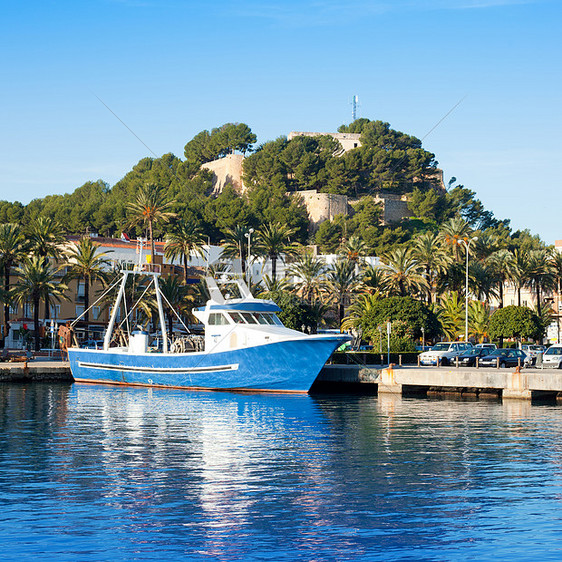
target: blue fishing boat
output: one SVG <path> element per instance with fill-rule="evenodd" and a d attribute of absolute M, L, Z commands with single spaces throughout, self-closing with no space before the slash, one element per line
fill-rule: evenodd
<path fill-rule="evenodd" d="M 104 339 L 103 349 L 69 348 L 68 353 L 72 373 L 76 382 L 149 386 L 161 386 L 191 389 L 286 392 L 307 392 L 325 363 L 334 350 L 351 339 L 347 334 L 310 335 L 285 327 L 276 314 L 281 310 L 273 301 L 254 298 L 242 278 L 229 281 L 238 289 L 236 298 L 231 298 L 229 293 L 223 294 L 216 280 L 210 277 L 205 278 L 210 297 L 205 306 L 192 312 L 204 326 L 205 336 L 186 335 L 171 341 L 166 333 L 163 303 L 165 299 L 158 285 L 159 273 L 150 271 L 122 271 L 123 276 Z M 154 349 L 149 346 L 149 335 L 140 328 L 126 333 L 126 340 L 116 345 L 112 338 L 120 304 L 125 305 L 125 288 L 130 275 L 148 275 L 154 287 L 161 329 L 161 345 Z"/>

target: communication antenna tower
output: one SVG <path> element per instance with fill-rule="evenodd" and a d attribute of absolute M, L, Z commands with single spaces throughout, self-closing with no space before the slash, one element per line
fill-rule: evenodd
<path fill-rule="evenodd" d="M 357 116 L 357 108 L 359 104 L 358 101 L 358 96 L 356 95 L 354 95 L 352 99 L 352 122 L 356 120 Z"/>

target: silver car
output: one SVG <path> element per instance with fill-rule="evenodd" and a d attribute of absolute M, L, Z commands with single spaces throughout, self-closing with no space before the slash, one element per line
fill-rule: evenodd
<path fill-rule="evenodd" d="M 543 356 L 542 364 L 544 368 L 555 368 L 562 369 L 562 345 L 554 345 L 547 349 Z"/>

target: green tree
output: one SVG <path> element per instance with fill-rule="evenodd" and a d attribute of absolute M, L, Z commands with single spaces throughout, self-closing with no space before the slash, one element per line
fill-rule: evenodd
<path fill-rule="evenodd" d="M 205 240 L 204 236 L 200 228 L 196 224 L 190 223 L 180 219 L 174 226 L 171 232 L 166 235 L 165 242 L 165 256 L 172 259 L 181 258 L 183 264 L 184 276 L 184 283 L 187 283 L 188 262 L 192 254 L 204 257 L 205 253 L 202 246 Z"/>
<path fill-rule="evenodd" d="M 64 241 L 64 232 L 59 222 L 50 217 L 40 216 L 30 224 L 28 236 L 29 248 L 31 252 L 39 256 L 45 260 L 50 257 L 57 259 L 61 256 L 62 250 L 62 245 Z"/>
<path fill-rule="evenodd" d="M 257 238 L 255 247 L 256 251 L 256 255 L 261 255 L 270 259 L 272 268 L 272 280 L 276 281 L 276 267 L 278 259 L 283 259 L 283 256 L 291 256 L 296 255 L 297 250 L 294 244 L 290 242 L 291 236 L 295 233 L 294 229 L 280 223 L 269 223 L 256 232 Z"/>
<path fill-rule="evenodd" d="M 514 256 L 508 249 L 500 249 L 490 255 L 486 260 L 488 273 L 490 273 L 498 287 L 499 304 L 499 308 L 504 307 L 504 285 L 508 280 L 512 278 L 514 270 Z"/>
<path fill-rule="evenodd" d="M 458 292 L 452 292 L 442 297 L 434 309 L 436 313 L 444 334 L 446 338 L 453 341 L 459 338 L 465 331 L 465 306 L 464 299 L 460 298 Z M 468 339 L 468 335 L 465 333 L 465 339 Z"/>
<path fill-rule="evenodd" d="M 245 278 L 246 276 L 246 267 L 248 259 L 247 247 L 248 241 L 247 234 L 249 234 L 249 228 L 243 225 L 237 225 L 233 228 L 225 229 L 225 237 L 222 243 L 222 252 L 221 257 L 231 259 L 240 259 L 242 273 Z"/>
<path fill-rule="evenodd" d="M 308 252 L 298 256 L 295 262 L 291 263 L 288 269 L 287 273 L 297 278 L 293 285 L 304 300 L 310 303 L 317 300 L 320 296 L 324 283 L 327 269 L 326 265 L 315 256 Z"/>
<path fill-rule="evenodd" d="M 385 285 L 389 294 L 403 297 L 409 294 L 418 294 L 427 291 L 429 287 L 425 279 L 422 274 L 423 268 L 414 256 L 413 251 L 409 248 L 396 248 L 382 256 L 383 265 L 380 267 L 385 277 Z"/>
<path fill-rule="evenodd" d="M 444 251 L 441 238 L 438 234 L 431 232 L 426 232 L 415 239 L 413 247 L 413 255 L 423 270 L 423 275 L 427 284 L 427 298 L 429 305 L 433 301 L 437 289 L 439 278 L 447 272 L 447 268 L 451 261 L 449 255 Z"/>
<path fill-rule="evenodd" d="M 158 186 L 154 184 L 146 184 L 139 189 L 135 201 L 128 203 L 128 211 L 130 218 L 130 226 L 142 225 L 144 227 L 148 228 L 148 232 L 151 250 L 151 263 L 154 264 L 155 251 L 154 242 L 154 227 L 159 224 L 164 224 L 170 221 L 176 215 L 170 210 L 172 203 L 167 199 L 163 190 Z"/>
<path fill-rule="evenodd" d="M 35 339 L 35 351 L 40 351 L 40 346 L 39 304 L 41 299 L 44 299 L 48 307 L 51 300 L 60 301 L 64 296 L 67 286 L 59 282 L 56 270 L 41 256 L 33 254 L 30 258 L 26 258 L 16 270 L 18 276 L 18 280 L 12 291 L 15 301 L 20 304 L 31 303 L 33 307 L 34 337 Z"/>
<path fill-rule="evenodd" d="M 531 250 L 528 256 L 528 267 L 526 273 L 526 285 L 535 291 L 536 299 L 536 306 L 538 315 L 541 316 L 541 292 L 545 290 L 553 288 L 555 281 L 551 263 L 549 259 L 549 251 L 544 247 L 543 249 Z"/>
<path fill-rule="evenodd" d="M 84 308 L 85 312 L 84 319 L 88 326 L 90 319 L 89 311 L 90 305 L 90 289 L 93 282 L 98 281 L 105 283 L 107 280 L 107 273 L 110 263 L 106 258 L 107 252 L 100 252 L 100 244 L 94 243 L 90 237 L 83 237 L 76 245 L 72 244 L 65 252 L 68 271 L 65 277 L 65 281 L 75 279 L 82 280 L 84 284 Z"/>
<path fill-rule="evenodd" d="M 491 339 L 510 338 L 515 338 L 520 342 L 522 338 L 541 339 L 543 334 L 543 328 L 538 317 L 529 308 L 512 305 L 497 310 L 491 315 L 489 326 L 489 331 Z"/>
<path fill-rule="evenodd" d="M 326 277 L 326 289 L 336 307 L 338 327 L 340 326 L 345 314 L 345 308 L 352 294 L 358 286 L 360 281 L 360 277 L 356 272 L 354 263 L 347 260 L 339 259 L 328 271 Z"/>
<path fill-rule="evenodd" d="M 183 283 L 179 276 L 175 275 L 169 275 L 159 279 L 159 287 L 164 299 L 165 304 L 164 308 L 168 327 L 168 331 L 170 338 L 173 332 L 173 323 L 175 316 L 174 311 L 180 315 L 188 311 L 194 299 L 189 287 Z M 156 300 L 153 299 L 152 307 L 157 308 Z"/>
<path fill-rule="evenodd" d="M 411 334 L 410 338 L 418 338 L 422 336 L 422 332 L 429 338 L 436 338 L 441 330 L 437 317 L 426 304 L 409 296 L 402 297 L 398 296 L 383 298 L 374 296 L 364 301 L 366 305 L 362 315 L 355 324 L 362 328 L 365 339 L 372 341 L 376 339 L 378 331 L 378 327 L 384 325 L 384 330 L 386 334 L 386 323 L 400 321 L 404 322 Z"/>
<path fill-rule="evenodd" d="M 12 267 L 24 257 L 26 252 L 26 241 L 22 230 L 17 224 L 11 223 L 0 224 L 0 268 L 2 269 L 4 281 L 3 300 L 5 334 L 7 335 L 10 329 L 9 316 L 10 274 Z"/>
<path fill-rule="evenodd" d="M 469 301 L 469 329 L 470 335 L 473 335 L 480 344 L 489 336 L 489 324 L 491 315 L 490 308 L 488 304 L 478 300 L 474 301 Z"/>

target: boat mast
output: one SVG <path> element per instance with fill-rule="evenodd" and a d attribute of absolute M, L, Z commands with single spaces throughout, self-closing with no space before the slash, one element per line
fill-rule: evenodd
<path fill-rule="evenodd" d="M 163 342 L 163 353 L 168 353 L 168 344 L 166 327 L 161 295 L 158 282 L 158 273 L 152 272 L 153 279 L 156 295 L 159 317 L 161 329 L 162 338 Z"/>
<path fill-rule="evenodd" d="M 103 347 L 104 351 L 109 350 L 113 329 L 116 319 L 118 308 L 120 302 L 123 297 L 128 276 L 129 271 L 122 271 L 123 277 L 117 297 L 112 310 L 111 316 L 104 338 L 104 343 Z"/>

